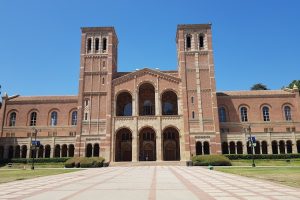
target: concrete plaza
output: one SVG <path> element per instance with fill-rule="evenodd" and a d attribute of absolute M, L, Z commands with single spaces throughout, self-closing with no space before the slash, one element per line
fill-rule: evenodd
<path fill-rule="evenodd" d="M 298 189 L 269 182 L 224 173 L 197 167 L 169 166 L 139 166 L 137 167 L 113 167 L 97 169 L 89 169 L 70 173 L 37 178 L 28 180 L 17 181 L 4 184 L 0 184 L 0 199 L 15 199 L 54 200 L 59 199 L 86 200 L 90 199 L 113 200 L 153 200 L 157 199 L 161 200 L 176 199 L 188 200 L 201 199 L 205 200 L 212 199 L 228 200 L 241 199 L 251 199 L 255 200 L 270 199 L 282 199 L 287 200 L 300 199 L 300 190 Z"/>

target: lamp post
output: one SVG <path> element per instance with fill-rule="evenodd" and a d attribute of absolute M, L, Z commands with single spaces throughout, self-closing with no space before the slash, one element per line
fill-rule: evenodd
<path fill-rule="evenodd" d="M 32 155 L 32 160 L 32 164 L 31 169 L 34 170 L 34 160 L 36 155 L 36 151 L 37 143 L 36 139 L 38 131 L 34 126 L 33 128 L 33 132 L 32 132 L 34 135 L 35 141 L 34 139 L 34 144 L 30 144 L 32 145 L 32 154 L 33 154 L 34 151 L 34 155 Z"/>
<path fill-rule="evenodd" d="M 248 132 L 250 137 L 249 140 L 251 148 L 252 156 L 252 167 L 256 167 L 254 157 L 254 143 L 251 133 L 251 126 L 249 125 L 247 129 Z"/>

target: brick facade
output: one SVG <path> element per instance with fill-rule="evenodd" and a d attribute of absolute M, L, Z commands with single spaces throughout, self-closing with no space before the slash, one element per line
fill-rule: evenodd
<path fill-rule="evenodd" d="M 247 153 L 248 149 L 246 144 L 249 133 L 243 130 L 250 125 L 252 134 L 256 136 L 259 144 L 255 151 L 259 153 L 277 153 L 284 153 L 299 152 L 300 138 L 299 90 L 261 91 L 216 92 L 212 40 L 211 24 L 197 24 L 193 25 L 178 25 L 176 36 L 178 67 L 178 71 L 166 71 L 156 70 L 146 68 L 132 72 L 118 72 L 117 57 L 118 39 L 113 27 L 88 27 L 82 28 L 80 63 L 79 91 L 78 96 L 50 96 L 38 97 L 3 96 L 0 112 L 0 158 L 19 157 L 28 157 L 32 156 L 29 150 L 32 138 L 32 125 L 38 129 L 37 138 L 43 145 L 35 155 L 37 157 L 94 156 L 101 156 L 110 161 L 187 160 L 193 155 L 200 154 Z M 247 121 L 241 121 L 241 108 L 246 109 Z M 269 121 L 264 121 L 263 112 L 265 117 Z"/>

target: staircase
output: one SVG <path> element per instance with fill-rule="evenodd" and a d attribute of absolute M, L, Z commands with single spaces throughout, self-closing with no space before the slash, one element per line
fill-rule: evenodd
<path fill-rule="evenodd" d="M 136 162 L 111 162 L 109 166 L 112 167 L 128 167 L 145 166 L 186 166 L 186 161 L 140 161 Z"/>

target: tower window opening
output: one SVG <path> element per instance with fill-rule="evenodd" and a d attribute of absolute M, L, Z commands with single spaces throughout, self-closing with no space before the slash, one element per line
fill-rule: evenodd
<path fill-rule="evenodd" d="M 189 49 L 191 48 L 191 35 L 187 35 L 186 38 L 186 48 Z"/>
<path fill-rule="evenodd" d="M 95 41 L 95 51 L 99 51 L 99 38 L 96 38 Z"/>
<path fill-rule="evenodd" d="M 199 37 L 199 47 L 202 48 L 204 47 L 204 37 L 205 36 L 201 35 Z"/>
<path fill-rule="evenodd" d="M 106 52 L 107 48 L 107 38 L 103 38 L 102 45 L 103 45 L 102 48 L 103 52 Z"/>
<path fill-rule="evenodd" d="M 88 38 L 87 43 L 87 48 L 88 52 L 90 52 L 92 48 L 92 39 L 90 38 Z"/>

